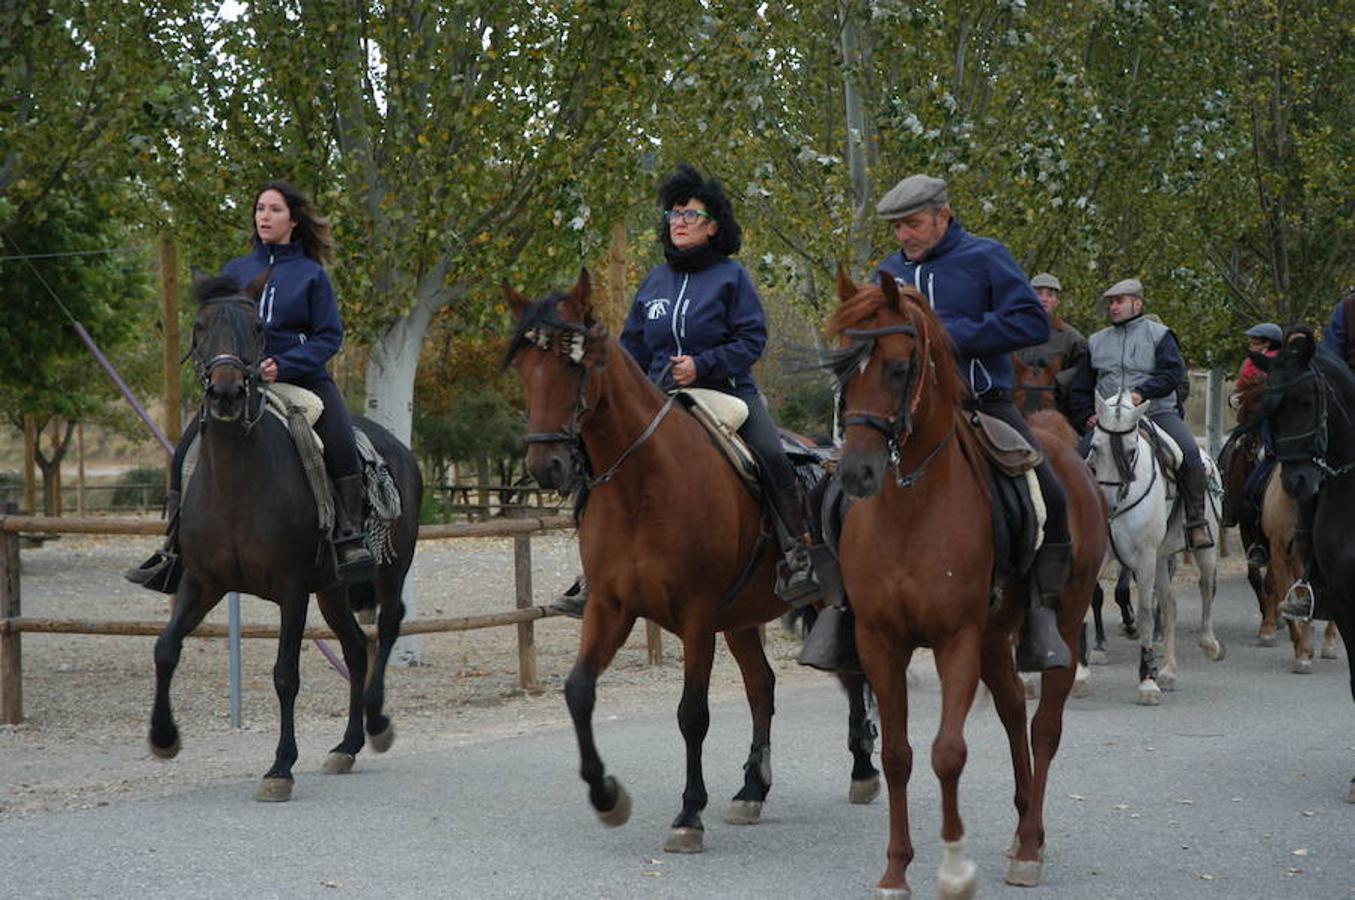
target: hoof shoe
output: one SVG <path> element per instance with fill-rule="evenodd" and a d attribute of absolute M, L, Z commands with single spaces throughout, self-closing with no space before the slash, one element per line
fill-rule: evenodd
<path fill-rule="evenodd" d="M 1162 692 L 1156 684 L 1141 685 L 1138 691 L 1137 698 L 1138 705 L 1149 706 L 1157 706 L 1161 704 L 1162 700 Z"/>
<path fill-rule="evenodd" d="M 1175 675 L 1163 672 L 1156 680 L 1160 689 L 1164 691 L 1174 691 L 1177 687 L 1177 679 Z"/>
<path fill-rule="evenodd" d="M 876 900 L 911 900 L 912 896 L 910 889 L 883 888 L 877 887 L 874 896 Z"/>
<path fill-rule="evenodd" d="M 725 816 L 725 822 L 735 825 L 752 825 L 760 822 L 763 803 L 761 801 L 733 800 Z"/>
<path fill-rule="evenodd" d="M 1306 675 L 1312 673 L 1312 663 L 1311 659 L 1304 659 L 1300 660 L 1295 660 L 1292 667 L 1293 674 L 1301 674 Z"/>
<path fill-rule="evenodd" d="M 880 777 L 876 775 L 866 779 L 852 781 L 849 790 L 849 801 L 853 804 L 864 805 L 872 802 L 879 796 L 881 789 Z"/>
<path fill-rule="evenodd" d="M 368 734 L 368 744 L 374 752 L 379 753 L 387 752 L 393 744 L 395 739 L 395 725 L 389 724 L 383 732 Z"/>
<path fill-rule="evenodd" d="M 284 802 L 290 800 L 293 792 L 293 780 L 280 778 L 269 778 L 265 777 L 261 782 L 259 787 L 254 795 L 254 799 L 261 802 Z"/>
<path fill-rule="evenodd" d="M 670 853 L 700 853 L 704 851 L 704 830 L 700 828 L 677 827 L 671 830 L 669 838 L 663 850 Z"/>
<path fill-rule="evenodd" d="M 1038 886 L 1041 882 L 1042 876 L 1043 862 L 1038 860 L 1022 860 L 1014 859 L 1010 863 L 1008 873 L 1005 880 L 1008 885 L 1031 887 Z"/>
<path fill-rule="evenodd" d="M 1107 652 L 1104 650 L 1098 650 L 1094 649 L 1089 652 L 1089 663 L 1092 665 L 1107 665 L 1109 661 Z"/>
<path fill-rule="evenodd" d="M 618 782 L 609 778 L 616 792 L 616 800 L 611 810 L 597 812 L 599 819 L 605 826 L 614 828 L 622 826 L 629 820 L 632 810 L 632 801 L 626 789 Z"/>
<path fill-rule="evenodd" d="M 181 747 L 181 743 L 177 735 L 173 742 L 168 747 L 159 747 L 153 741 L 148 738 L 148 743 L 150 750 L 154 756 L 160 759 L 171 759 L 176 757 L 180 751 Z"/>
<path fill-rule="evenodd" d="M 341 775 L 350 773 L 354 767 L 355 755 L 341 752 L 330 752 L 322 765 L 322 773 L 328 775 Z"/>

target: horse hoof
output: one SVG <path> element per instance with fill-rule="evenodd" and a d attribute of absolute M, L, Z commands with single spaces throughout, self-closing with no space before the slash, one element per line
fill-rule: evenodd
<path fill-rule="evenodd" d="M 148 738 L 148 744 L 151 751 L 154 756 L 160 759 L 171 759 L 176 757 L 180 751 L 181 747 L 181 743 L 177 735 L 172 743 L 166 747 L 157 746 L 154 741 Z"/>
<path fill-rule="evenodd" d="M 1038 886 L 1042 879 L 1043 862 L 1039 860 L 1026 860 L 1012 859 L 1005 880 L 1007 884 L 1016 886 L 1031 887 Z"/>
<path fill-rule="evenodd" d="M 1162 692 L 1156 683 L 1149 681 L 1144 681 L 1140 686 L 1138 690 L 1137 701 L 1138 705 L 1149 706 L 1157 706 L 1161 704 L 1162 700 Z"/>
<path fill-rule="evenodd" d="M 1089 652 L 1089 663 L 1092 665 L 1107 665 L 1109 661 L 1107 652 L 1103 650 L 1094 649 Z"/>
<path fill-rule="evenodd" d="M 1220 661 L 1224 659 L 1226 655 L 1226 646 L 1222 641 L 1214 640 L 1202 640 L 1199 645 L 1206 657 L 1211 661 Z"/>
<path fill-rule="evenodd" d="M 1177 677 L 1173 674 L 1163 672 L 1157 676 L 1156 682 L 1163 691 L 1174 691 L 1177 686 Z"/>
<path fill-rule="evenodd" d="M 1302 659 L 1300 660 L 1295 660 L 1292 667 L 1292 673 L 1306 675 L 1312 673 L 1312 663 L 1311 659 Z"/>
<path fill-rule="evenodd" d="M 938 880 L 938 900 L 972 900 L 976 893 L 977 883 L 977 865 L 971 860 L 963 860 L 960 873 L 952 876 L 940 876 Z"/>
<path fill-rule="evenodd" d="M 671 831 L 670 836 L 664 848 L 665 852 L 674 853 L 700 853 L 704 851 L 704 828 L 675 827 Z"/>
<path fill-rule="evenodd" d="M 1277 644 L 1277 639 L 1275 634 L 1271 633 L 1272 634 L 1260 634 L 1258 637 L 1258 646 L 1265 647 L 1275 647 Z"/>
<path fill-rule="evenodd" d="M 874 895 L 876 900 L 911 900 L 912 895 L 909 889 L 902 889 L 877 887 Z"/>
<path fill-rule="evenodd" d="M 372 750 L 377 753 L 383 753 L 388 751 L 394 743 L 395 737 L 395 728 L 393 723 L 388 725 L 384 731 L 368 735 L 368 743 Z"/>
<path fill-rule="evenodd" d="M 849 803 L 863 805 L 871 803 L 879 796 L 881 789 L 880 777 L 876 775 L 866 779 L 852 780 L 849 790 Z"/>
<path fill-rule="evenodd" d="M 254 795 L 254 799 L 261 802 L 284 802 L 290 800 L 293 790 L 293 780 L 289 779 L 264 777 Z"/>
<path fill-rule="evenodd" d="M 1323 647 L 1320 652 L 1320 657 L 1324 659 L 1338 659 L 1339 657 L 1337 650 L 1333 647 Z"/>
<path fill-rule="evenodd" d="M 724 822 L 735 825 L 752 825 L 760 822 L 763 803 L 759 801 L 741 800 L 733 800 L 725 816 Z"/>
<path fill-rule="evenodd" d="M 341 775 L 351 773 L 356 759 L 354 754 L 340 752 L 329 752 L 322 766 L 322 773 L 328 775 Z"/>
<path fill-rule="evenodd" d="M 632 801 L 626 789 L 614 779 L 609 779 L 615 788 L 616 794 L 616 800 L 611 810 L 597 812 L 598 818 L 605 826 L 613 828 L 622 826 L 629 820 L 632 810 Z"/>

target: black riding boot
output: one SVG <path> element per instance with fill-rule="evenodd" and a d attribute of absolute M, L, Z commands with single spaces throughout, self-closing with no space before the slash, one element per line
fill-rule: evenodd
<path fill-rule="evenodd" d="M 343 583 L 358 583 L 371 580 L 375 573 L 375 558 L 365 543 L 365 535 L 362 528 L 362 518 L 364 503 L 364 490 L 363 477 L 360 473 L 335 479 L 335 523 L 333 541 L 337 565 L 337 574 Z"/>
<path fill-rule="evenodd" d="M 1038 552 L 1032 567 L 1030 601 L 1016 653 L 1018 671 L 1033 672 L 1069 667 L 1072 663 L 1071 654 L 1058 629 L 1058 611 L 1061 597 L 1071 571 L 1071 543 L 1044 543 Z"/>
<path fill-rule="evenodd" d="M 123 575 L 128 581 L 162 593 L 175 594 L 183 571 L 179 555 L 178 538 L 180 491 L 168 490 L 165 507 L 169 518 L 166 530 L 166 538 L 162 546 L 140 565 L 126 570 Z"/>
<path fill-rule="evenodd" d="M 774 495 L 775 505 L 788 534 L 790 545 L 784 548 L 785 558 L 777 565 L 776 595 L 794 608 L 822 600 L 822 594 L 809 551 L 814 541 L 810 531 L 807 499 L 798 480 L 793 480 L 789 485 L 776 490 Z"/>
<path fill-rule="evenodd" d="M 1185 509 L 1185 528 L 1188 547 L 1193 550 L 1207 549 L 1214 546 L 1214 538 L 1210 532 L 1205 512 L 1206 494 L 1206 471 L 1202 465 L 1194 468 L 1184 469 L 1179 472 L 1179 482 Z"/>
<path fill-rule="evenodd" d="M 819 610 L 797 660 L 800 664 L 831 672 L 862 673 L 862 667 L 856 648 L 854 633 L 854 616 L 850 609 L 826 606 Z"/>

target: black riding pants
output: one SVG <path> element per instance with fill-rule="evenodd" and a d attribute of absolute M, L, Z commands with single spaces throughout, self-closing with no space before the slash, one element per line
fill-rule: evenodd
<path fill-rule="evenodd" d="M 763 399 L 759 396 L 743 397 L 749 408 L 748 418 L 738 431 L 757 458 L 765 474 L 766 483 L 775 491 L 784 491 L 794 483 L 795 476 L 793 467 L 781 446 L 779 431 Z"/>
<path fill-rule="evenodd" d="M 1068 528 L 1066 491 L 1052 469 L 1052 466 L 1047 457 L 1035 470 L 1044 498 L 1046 509 L 1046 520 L 1044 528 L 1045 544 L 1067 544 L 1071 539 Z M 980 396 L 977 400 L 980 410 L 1001 420 L 1016 429 L 1034 446 L 1039 446 L 1026 420 L 1009 397 Z"/>
<path fill-rule="evenodd" d="M 1183 461 L 1180 468 L 1184 471 L 1199 468 L 1204 465 L 1198 443 L 1181 417 L 1174 411 L 1169 410 L 1149 415 L 1151 419 L 1158 427 L 1167 432 L 1180 447 L 1183 454 Z"/>

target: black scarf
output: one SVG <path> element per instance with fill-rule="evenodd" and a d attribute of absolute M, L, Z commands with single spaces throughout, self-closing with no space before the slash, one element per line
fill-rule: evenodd
<path fill-rule="evenodd" d="M 663 244 L 664 253 L 669 266 L 677 272 L 690 273 L 701 271 L 727 258 L 716 249 L 712 242 L 708 241 L 698 246 L 684 250 L 677 248 L 665 240 Z"/>

